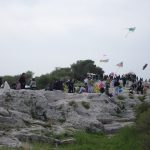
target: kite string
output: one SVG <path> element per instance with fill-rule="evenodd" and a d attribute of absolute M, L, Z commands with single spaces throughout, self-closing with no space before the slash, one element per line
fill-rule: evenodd
<path fill-rule="evenodd" d="M 115 74 L 117 74 L 120 68 L 121 67 L 118 67 L 115 72 Z"/>
<path fill-rule="evenodd" d="M 127 32 L 127 35 L 126 33 L 125 38 L 127 38 L 127 37 L 130 32 Z"/>

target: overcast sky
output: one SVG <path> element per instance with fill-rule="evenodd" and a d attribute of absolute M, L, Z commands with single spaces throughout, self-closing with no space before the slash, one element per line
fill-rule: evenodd
<path fill-rule="evenodd" d="M 150 0 L 0 0 L 0 75 L 11 75 L 20 74 L 28 70 L 32 71 L 37 75 L 49 73 L 57 67 L 69 67 L 70 65 L 78 60 L 83 60 L 90 59 L 94 60 L 97 66 L 102 67 L 106 73 L 114 72 L 121 73 L 126 73 L 131 71 L 136 73 L 140 76 L 146 78 L 150 78 L 150 5 Z M 134 32 L 129 34 L 127 38 L 124 38 L 128 31 L 127 27 L 137 27 Z M 108 58 L 110 59 L 109 63 L 101 63 L 98 61 L 102 58 Z M 119 69 L 118 70 L 116 64 L 122 61 L 124 62 L 124 67 Z M 145 63 L 149 64 L 143 72 L 142 67 Z M 104 54 L 108 56 L 103 57 Z"/>

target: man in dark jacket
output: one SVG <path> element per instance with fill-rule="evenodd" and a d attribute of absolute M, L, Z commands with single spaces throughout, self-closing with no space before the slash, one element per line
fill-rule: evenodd
<path fill-rule="evenodd" d="M 26 82 L 26 78 L 25 73 L 22 73 L 22 74 L 19 79 L 19 81 L 21 85 L 21 89 L 25 89 Z"/>

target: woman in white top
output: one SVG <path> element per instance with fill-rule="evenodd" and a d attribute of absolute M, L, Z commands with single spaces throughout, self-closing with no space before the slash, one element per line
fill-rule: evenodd
<path fill-rule="evenodd" d="M 30 84 L 30 86 L 31 90 L 35 90 L 37 88 L 35 78 L 33 78 Z"/>

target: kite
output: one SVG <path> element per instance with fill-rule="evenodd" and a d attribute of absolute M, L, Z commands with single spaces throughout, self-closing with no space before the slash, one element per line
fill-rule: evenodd
<path fill-rule="evenodd" d="M 123 62 L 121 62 L 116 65 L 119 67 L 123 67 Z"/>
<path fill-rule="evenodd" d="M 109 62 L 109 59 L 101 59 L 100 62 L 105 62 L 103 63 Z"/>
<path fill-rule="evenodd" d="M 147 64 L 146 63 L 143 67 L 143 70 L 149 65 Z"/>
<path fill-rule="evenodd" d="M 107 57 L 106 53 L 105 55 L 104 53 L 101 60 L 100 58 L 100 62 L 104 62 L 105 63 L 109 62 L 109 59 L 105 57 Z"/>
<path fill-rule="evenodd" d="M 125 34 L 125 39 L 127 37 L 130 32 L 134 32 L 136 29 L 136 27 L 131 27 L 126 29 L 128 30 L 128 31 L 126 35 Z"/>

